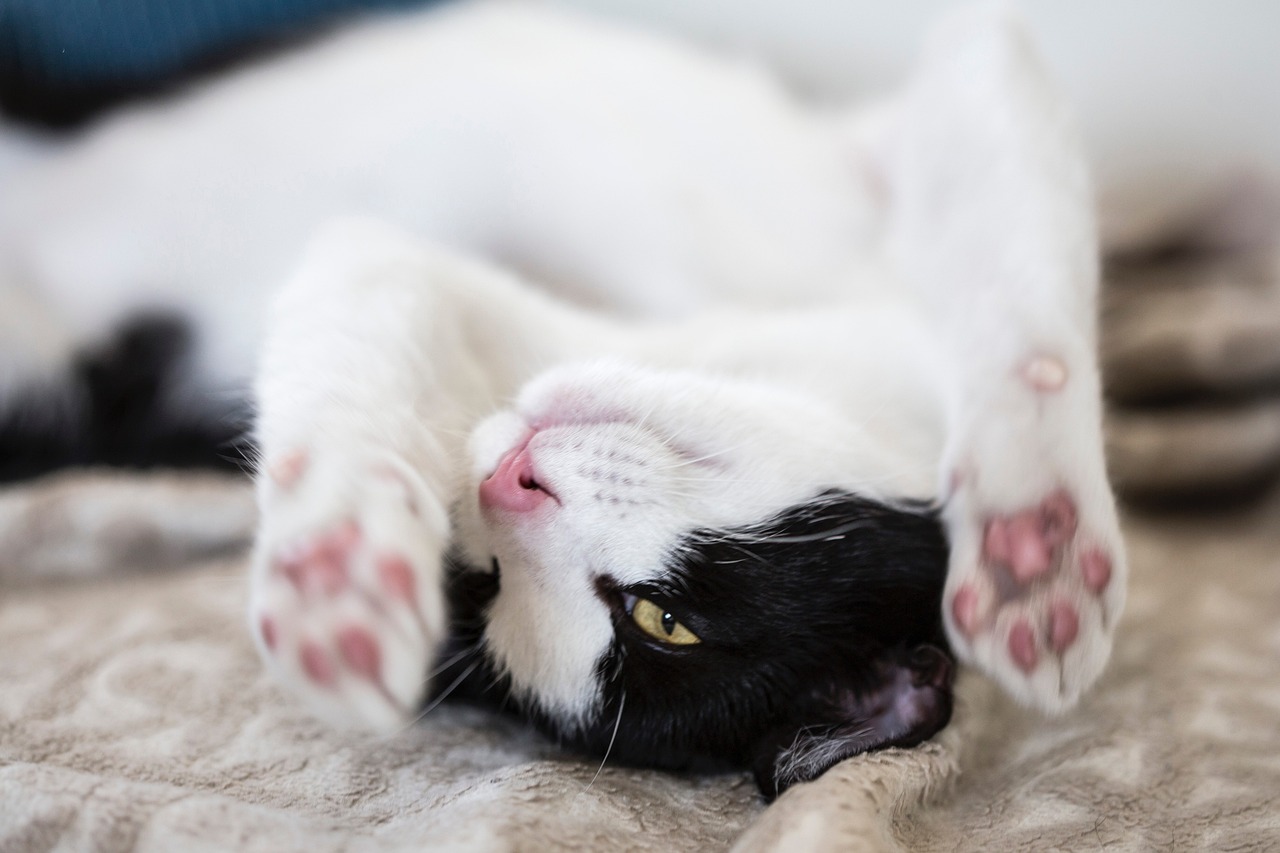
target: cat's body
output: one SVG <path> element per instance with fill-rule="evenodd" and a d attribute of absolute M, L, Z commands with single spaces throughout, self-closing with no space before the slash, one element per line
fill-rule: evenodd
<path fill-rule="evenodd" d="M 110 116 L 95 131 L 23 169 L 11 168 L 0 203 L 0 254 L 7 283 L 32 282 L 75 343 L 104 338 L 129 314 L 165 307 L 202 318 L 195 378 L 209 389 L 243 389 L 252 375 L 263 297 L 290 272 L 308 237 L 329 218 L 357 214 L 376 215 L 420 236 L 521 269 L 577 301 L 633 315 L 672 316 L 714 303 L 786 304 L 832 294 L 846 279 L 846 267 L 864 255 L 871 214 L 854 154 L 823 118 L 799 108 L 770 78 L 750 68 L 726 67 L 644 38 L 544 11 L 525 13 L 497 7 L 371 21 L 312 48 L 207 86 L 185 99 Z"/>
<path fill-rule="evenodd" d="M 176 316 L 193 330 L 180 370 L 151 389 L 161 416 L 182 420 L 246 382 L 261 338 L 256 388 L 262 522 L 253 569 L 252 627 L 272 668 L 327 716 L 395 726 L 416 714 L 447 636 L 445 551 L 466 571 L 454 585 L 454 646 L 433 686 L 510 703 L 559 737 L 636 762 L 752 764 L 766 792 L 812 777 L 846 754 L 928 738 L 949 717 L 951 669 L 942 634 L 1025 702 L 1053 711 L 1071 704 L 1101 671 L 1123 597 L 1124 559 L 1102 460 L 1094 320 L 1097 251 L 1083 169 L 1060 110 L 1011 24 L 981 17 L 955 23 L 895 108 L 860 119 L 810 115 L 756 72 L 695 58 L 672 46 L 523 8 L 480 7 L 365 30 L 214 86 L 166 109 L 117 118 L 69 149 L 12 169 L 0 207 L 1 349 L 7 400 L 59 401 L 47 418 L 83 405 L 65 386 L 75 354 L 144 312 Z M 515 267 L 601 313 L 557 301 L 463 252 Z M 351 220 L 322 229 L 298 266 L 294 256 L 318 223 L 338 213 L 374 214 L 398 227 Z"/>

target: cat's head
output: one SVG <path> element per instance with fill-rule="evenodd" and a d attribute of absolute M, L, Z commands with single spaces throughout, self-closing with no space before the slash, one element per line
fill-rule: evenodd
<path fill-rule="evenodd" d="M 514 409 L 486 421 L 475 434 L 472 489 L 459 512 L 459 535 L 467 563 L 497 571 L 492 599 L 482 603 L 484 653 L 519 707 L 558 738 L 619 761 L 669 767 L 752 766 L 766 795 L 817 775 L 845 756 L 884 746 L 914 744 L 932 735 L 950 719 L 952 666 L 942 637 L 940 601 L 948 551 L 938 520 L 927 506 L 882 493 L 893 460 L 853 437 L 860 428 L 813 396 L 768 384 L 599 363 L 557 369 L 526 387 Z"/>

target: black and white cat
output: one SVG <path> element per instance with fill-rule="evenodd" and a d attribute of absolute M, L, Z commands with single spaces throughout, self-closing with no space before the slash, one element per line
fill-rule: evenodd
<path fill-rule="evenodd" d="M 1026 704 L 1051 712 L 1071 706 L 1102 671 L 1125 593 L 1125 558 L 1103 460 L 1095 320 L 1097 250 L 1090 192 L 1072 129 L 1015 23 L 989 11 L 959 15 L 938 31 L 906 91 L 871 111 L 828 116 L 802 107 L 760 72 L 530 5 L 482 5 L 366 23 L 321 44 L 225 78 L 172 103 L 122 112 L 60 149 L 5 143 L 0 204 L 0 390 L 9 460 L 93 456 L 94 434 L 124 410 L 143 456 L 170 432 L 212 434 L 253 383 L 261 524 L 252 567 L 251 626 L 270 668 L 324 717 L 390 729 L 414 719 L 430 696 L 450 692 L 518 711 L 561 740 L 625 761 L 667 766 L 749 765 L 769 796 L 865 749 L 919 743 L 948 722 L 954 649 Z"/>

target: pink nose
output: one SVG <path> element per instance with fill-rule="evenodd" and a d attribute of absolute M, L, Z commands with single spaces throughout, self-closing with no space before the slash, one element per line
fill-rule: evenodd
<path fill-rule="evenodd" d="M 527 512 L 537 508 L 553 496 L 535 480 L 531 455 L 526 445 L 522 444 L 507 452 L 502 458 L 493 474 L 479 485 L 479 496 L 482 507 L 517 512 Z"/>

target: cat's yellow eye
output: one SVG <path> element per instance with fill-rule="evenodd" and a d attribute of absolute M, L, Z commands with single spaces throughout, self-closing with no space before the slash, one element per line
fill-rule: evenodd
<path fill-rule="evenodd" d="M 700 643 L 700 638 L 682 624 L 669 612 L 647 599 L 637 598 L 631 611 L 631 616 L 636 625 L 648 635 L 665 644 L 678 645 L 690 645 Z"/>

